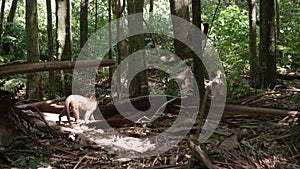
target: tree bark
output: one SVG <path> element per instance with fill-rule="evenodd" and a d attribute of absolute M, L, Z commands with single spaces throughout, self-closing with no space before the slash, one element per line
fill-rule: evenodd
<path fill-rule="evenodd" d="M 257 72 L 257 55 L 256 30 L 256 0 L 248 0 L 249 12 L 249 46 L 250 60 L 249 58 L 250 64 L 250 76 L 253 82 L 254 82 L 255 77 Z"/>
<path fill-rule="evenodd" d="M 276 6 L 276 39 L 278 44 L 281 45 L 282 43 L 280 28 L 280 22 L 281 24 L 280 19 L 280 0 L 275 0 Z M 277 58 L 282 58 L 283 54 L 282 51 L 276 49 L 276 54 Z"/>
<path fill-rule="evenodd" d="M 111 23 L 112 19 L 112 0 L 108 0 L 108 27 L 109 39 L 108 43 L 109 49 L 109 54 L 108 52 L 109 59 L 112 59 L 112 27 Z M 111 79 L 113 75 L 113 71 L 111 67 L 109 69 L 109 78 Z"/>
<path fill-rule="evenodd" d="M 189 21 L 189 15 L 188 0 L 169 0 L 171 12 L 172 15 L 179 17 L 188 21 Z M 172 19 L 174 37 L 177 37 L 181 39 L 187 38 L 188 30 L 187 25 L 178 24 L 176 20 Z M 187 46 L 180 41 L 174 38 L 174 44 L 175 54 L 181 58 L 185 59 L 190 57 L 187 56 Z"/>
<path fill-rule="evenodd" d="M 96 33 L 98 29 L 98 0 L 94 0 L 93 2 L 94 8 L 94 33 Z M 97 50 L 96 47 L 93 47 L 93 48 L 94 51 L 92 52 L 96 53 Z M 94 36 L 94 42 L 97 42 L 97 36 Z"/>
<path fill-rule="evenodd" d="M 150 4 L 149 11 L 151 14 L 153 12 L 154 4 L 154 0 L 150 0 Z"/>
<path fill-rule="evenodd" d="M 193 45 L 195 50 L 199 49 L 200 56 L 195 55 L 193 58 L 193 73 L 195 77 L 196 82 L 198 87 L 198 89 L 193 88 L 195 89 L 193 90 L 198 90 L 201 98 L 201 101 L 205 94 L 204 75 L 204 66 L 200 58 L 204 57 L 203 56 L 202 39 L 204 38 L 201 33 L 200 37 L 202 38 L 199 40 L 195 40 L 193 41 Z M 199 0 L 192 0 L 192 6 L 193 24 L 196 26 L 201 30 L 201 1 Z"/>
<path fill-rule="evenodd" d="M 117 50 L 118 54 L 117 59 L 118 64 L 120 64 L 122 60 L 126 57 L 128 52 L 124 35 L 124 29 L 123 20 L 122 16 L 125 8 L 125 0 L 123 0 L 121 3 L 121 0 L 114 0 L 112 6 L 113 4 L 113 9 L 114 15 L 115 15 L 117 20 L 116 22 L 117 34 L 116 39 L 118 43 L 117 44 Z M 116 72 L 118 84 L 121 84 L 121 73 L 118 69 L 117 72 Z M 121 97 L 120 96 L 119 93 L 122 91 L 118 91 L 117 94 L 117 98 Z"/>
<path fill-rule="evenodd" d="M 257 81 L 256 85 L 263 88 L 266 87 L 273 87 L 275 86 L 277 82 L 276 69 L 276 65 L 275 44 L 275 24 L 274 5 L 274 1 L 260 1 L 260 35 L 259 56 L 259 72 Z"/>
<path fill-rule="evenodd" d="M 137 70 L 139 66 L 140 67 L 145 68 L 145 64 L 144 53 L 140 52 L 138 56 L 139 57 L 132 58 L 130 59 L 128 69 L 129 67 L 129 79 L 133 78 L 132 79 L 131 83 L 127 85 L 129 85 L 129 93 L 130 97 L 134 97 L 148 94 L 148 84 L 147 80 L 146 73 L 145 71 L 139 72 L 139 74 Z M 129 52 L 131 54 L 137 51 L 144 49 L 144 36 L 142 35 L 136 35 L 128 38 Z M 135 32 L 140 32 L 143 28 L 143 15 L 140 15 L 133 18 L 129 18 L 128 21 L 128 28 L 129 34 L 131 34 Z M 143 13 L 144 0 L 127 0 L 128 4 L 128 13 L 129 15 L 138 13 L 141 14 Z M 138 73 L 136 76 L 132 77 L 131 76 L 136 74 L 137 72 Z"/>
<path fill-rule="evenodd" d="M 38 21 L 37 4 L 37 0 L 26 0 L 26 26 L 27 46 L 27 60 L 30 62 L 39 62 L 40 51 L 39 50 Z M 41 77 L 39 73 L 33 73 L 27 75 L 27 88 L 26 93 L 27 91 L 27 97 L 30 99 L 36 99 L 41 100 L 42 96 L 40 88 L 41 82 Z"/>
<path fill-rule="evenodd" d="M 61 1 L 56 1 L 56 10 L 57 30 L 57 56 L 59 61 L 71 61 L 72 59 L 72 47 L 71 26 L 71 0 L 59 0 Z M 63 83 L 59 85 L 63 88 L 61 88 L 61 93 L 63 93 L 66 95 L 70 95 L 71 93 L 72 86 L 71 81 L 72 77 L 71 75 L 72 71 L 63 72 L 62 70 L 60 81 Z"/>
<path fill-rule="evenodd" d="M 80 48 L 82 48 L 84 46 L 88 39 L 88 0 L 81 0 L 81 4 L 80 19 Z"/>
<path fill-rule="evenodd" d="M 118 43 L 117 42 L 118 57 L 118 64 L 120 64 L 123 59 L 127 56 L 128 52 L 126 44 L 126 41 L 124 35 L 124 29 L 123 20 L 122 18 L 125 6 L 125 0 L 123 0 L 121 3 L 121 0 L 115 0 L 117 1 L 112 1 L 116 3 L 112 5 L 116 8 L 113 10 L 115 15 L 117 19 L 116 25 L 117 29 L 117 38 L 116 36 Z"/>
<path fill-rule="evenodd" d="M 48 58 L 50 62 L 52 62 L 54 61 L 53 52 L 53 39 L 52 34 L 53 36 L 52 27 L 52 15 L 51 0 L 46 0 L 47 12 L 47 26 L 48 44 Z M 56 98 L 55 97 L 56 86 L 55 79 L 55 75 L 54 71 L 49 71 L 49 89 L 48 94 L 50 99 Z"/>
<path fill-rule="evenodd" d="M 204 101 L 205 94 L 204 73 L 204 66 L 201 60 L 202 57 L 203 59 L 203 50 L 202 45 L 204 37 L 205 38 L 202 33 L 199 39 L 193 39 L 193 36 L 192 39 L 192 45 L 194 49 L 195 50 L 199 50 L 194 52 L 199 52 L 200 56 L 197 56 L 197 54 L 194 54 L 193 61 L 193 73 L 195 77 L 196 82 L 197 86 L 196 84 L 194 88 L 194 93 L 199 92 L 201 103 L 199 108 L 198 113 L 197 121 L 203 121 L 202 116 L 203 118 L 204 108 L 206 101 Z M 199 146 L 195 146 L 194 141 L 193 143 L 190 139 L 190 143 L 189 145 L 191 149 L 193 149 L 191 158 L 189 161 L 189 168 L 193 168 L 196 167 L 194 162 L 192 161 L 198 161 L 195 159 L 198 159 L 205 164 L 208 168 L 212 168 L 212 165 L 208 157 L 205 152 Z M 193 24 L 201 30 L 201 0 L 192 0 L 192 15 L 193 21 L 192 19 Z M 200 132 L 200 131 L 195 134 L 194 138 L 199 138 Z M 199 130 L 203 124 L 199 122 L 198 125 Z"/>
<path fill-rule="evenodd" d="M 15 14 L 17 7 L 18 0 L 13 0 L 12 3 L 11 8 L 9 12 L 9 14 L 7 18 L 7 22 L 10 23 L 12 23 L 14 19 Z M 6 42 L 2 44 L 3 53 L 4 55 L 8 55 L 10 51 L 10 46 L 9 42 Z M 8 36 L 10 33 L 10 25 L 7 25 L 5 28 L 5 36 Z"/>
<path fill-rule="evenodd" d="M 0 16 L 0 44 L 2 44 L 2 37 L 3 27 L 3 23 L 5 8 L 5 2 L 7 1 L 3 0 L 2 0 L 1 5 L 1 9 L 0 13 L 1 11 Z"/>

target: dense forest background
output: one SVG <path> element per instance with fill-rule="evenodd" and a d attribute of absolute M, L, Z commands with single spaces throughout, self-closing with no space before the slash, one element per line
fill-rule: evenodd
<path fill-rule="evenodd" d="M 241 97 L 258 92 L 252 88 L 251 79 L 247 78 L 251 73 L 251 62 L 258 63 L 258 52 L 254 52 L 254 58 L 250 55 L 249 44 L 249 3 L 246 1 L 203 1 L 201 6 L 202 14 L 202 19 L 206 21 L 210 26 L 208 33 L 208 38 L 213 44 L 217 50 L 225 68 L 226 74 L 229 80 L 227 82 L 234 96 Z M 299 4 L 293 1 L 282 1 L 273 5 L 276 10 L 276 69 L 278 73 L 288 71 L 288 73 L 297 71 L 300 62 L 299 41 Z M 2 20 L 0 32 L 1 36 L 0 41 L 1 45 L 0 52 L 0 63 L 4 64 L 23 61 L 27 61 L 25 20 L 25 1 L 2 1 L 2 11 L 1 16 Z M 95 1 L 90 1 L 87 7 L 88 15 L 86 23 L 87 25 L 88 36 L 90 36 L 100 28 L 108 23 L 109 19 L 108 5 L 108 1 Z M 47 27 L 47 13 L 46 2 L 37 1 L 38 15 L 38 28 L 39 50 L 40 55 L 39 60 L 43 62 L 49 60 L 48 53 L 49 53 Z M 81 49 L 81 44 L 80 29 L 80 17 L 82 5 L 80 1 L 72 1 L 71 6 L 72 18 L 71 16 L 72 48 L 72 59 L 76 59 Z M 149 10 L 152 10 L 154 17 L 160 17 L 163 22 L 163 13 L 169 13 L 170 9 L 170 5 L 168 1 L 146 1 L 143 8 L 146 17 Z M 26 75 L 13 75 L 15 76 L 3 77 L 1 81 L 1 88 L 6 90 L 13 91 L 21 85 L 26 85 Z M 54 60 L 59 60 L 57 42 L 56 10 L 54 1 L 52 1 L 52 11 L 51 9 L 53 28 L 52 39 L 54 46 Z M 255 16 L 257 26 L 254 30 L 256 33 L 256 50 L 259 51 L 260 38 L 259 33 L 260 29 L 259 20 L 259 1 L 256 5 Z M 161 47 L 166 49 L 173 50 L 173 41 L 157 35 L 156 40 Z M 43 77 L 41 82 L 44 93 L 43 97 L 47 99 L 47 91 L 49 84 L 47 79 L 48 73 L 42 72 Z M 146 37 L 145 42 L 146 48 L 154 45 L 151 39 Z M 117 47 L 114 47 L 113 54 L 113 58 L 117 59 Z M 112 20 L 118 16 L 112 14 Z M 125 9 L 123 15 L 128 15 Z M 192 16 L 190 8 L 190 17 Z M 242 76 L 246 78 L 239 78 Z"/>

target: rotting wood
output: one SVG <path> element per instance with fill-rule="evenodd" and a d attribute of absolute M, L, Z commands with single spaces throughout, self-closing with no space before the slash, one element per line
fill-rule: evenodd
<path fill-rule="evenodd" d="M 71 61 L 64 61 L 44 62 L 35 62 L 31 63 L 27 62 L 19 63 L 15 63 L 3 65 L 0 66 L 0 76 L 5 76 L 18 74 L 25 73 L 40 72 L 42 71 L 59 70 L 74 69 L 75 67 L 79 69 L 90 67 L 101 67 L 114 66 L 115 62 L 115 61 L 111 60 L 107 59 L 109 60 L 91 60 Z"/>

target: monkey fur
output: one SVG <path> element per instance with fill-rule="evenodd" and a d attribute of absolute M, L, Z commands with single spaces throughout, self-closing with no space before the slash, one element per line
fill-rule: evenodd
<path fill-rule="evenodd" d="M 97 101 L 95 99 L 89 98 L 84 97 L 80 95 L 72 95 L 68 96 L 65 102 L 65 106 L 63 111 L 60 113 L 59 118 L 59 123 L 61 123 L 61 117 L 65 116 L 66 114 L 69 124 L 72 126 L 70 118 L 70 112 L 72 112 L 72 116 L 75 120 L 75 122 L 79 119 L 80 113 L 84 114 L 84 117 L 85 123 L 88 123 L 90 118 L 94 119 L 94 116 L 93 118 L 92 114 L 96 109 L 98 105 Z"/>

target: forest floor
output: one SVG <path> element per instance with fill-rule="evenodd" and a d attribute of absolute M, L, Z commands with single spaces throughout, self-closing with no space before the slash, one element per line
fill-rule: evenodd
<path fill-rule="evenodd" d="M 232 115 L 223 117 L 217 128 L 210 138 L 205 143 L 201 143 L 201 147 L 207 154 L 213 165 L 220 169 L 231 168 L 248 169 L 253 168 L 296 169 L 300 168 L 300 156 L 299 152 L 300 144 L 300 128 L 297 123 L 297 117 L 266 115 L 261 116 L 255 115 L 243 115 L 242 113 L 238 115 Z M 0 168 L 20 167 L 43 168 L 187 168 L 189 160 L 191 156 L 191 150 L 188 145 L 188 140 L 184 139 L 175 147 L 162 154 L 155 156 L 144 158 L 118 158 L 112 151 L 108 151 L 102 146 L 98 144 L 94 144 L 91 140 L 81 136 L 84 132 L 77 132 L 74 136 L 67 130 L 72 128 L 64 126 L 64 132 L 59 132 L 51 129 L 51 126 L 49 122 L 50 128 L 39 128 L 31 124 L 31 131 L 25 131 L 28 135 L 17 139 L 11 146 L 2 151 L 4 154 L 0 156 L 4 162 L 0 164 Z M 298 89 L 291 87 L 284 89 L 273 90 L 258 96 L 251 96 L 241 99 L 230 100 L 235 103 L 258 107 L 279 108 L 293 110 L 298 110 L 298 102 L 300 97 Z M 150 125 L 145 126 L 141 124 L 126 125 L 114 129 L 126 137 L 139 138 L 145 138 L 157 135 L 169 127 L 177 116 L 173 115 L 166 114 Z M 77 131 L 83 131 L 85 126 L 76 124 L 72 127 Z M 109 133 L 111 129 L 103 129 L 97 134 Z M 198 162 L 198 168 L 206 168 L 201 162 Z M 298 82 L 294 82 L 288 86 L 300 86 Z M 194 129 L 189 133 L 193 133 Z"/>

